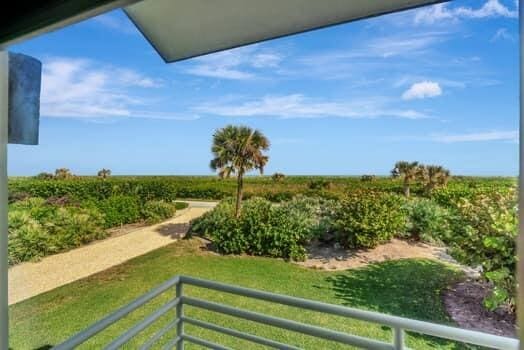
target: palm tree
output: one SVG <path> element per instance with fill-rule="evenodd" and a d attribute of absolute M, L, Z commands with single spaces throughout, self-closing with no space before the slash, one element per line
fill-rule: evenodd
<path fill-rule="evenodd" d="M 53 176 L 57 179 L 69 179 L 73 177 L 73 175 L 69 169 L 65 168 L 60 168 L 55 170 L 55 176 Z"/>
<path fill-rule="evenodd" d="M 284 181 L 285 177 L 285 174 L 278 172 L 277 172 L 272 175 L 272 180 L 275 182 L 280 182 Z"/>
<path fill-rule="evenodd" d="M 410 197 L 410 187 L 421 175 L 421 167 L 418 162 L 398 161 L 395 166 L 391 172 L 392 176 L 396 178 L 403 178 L 403 190 L 406 197 Z"/>
<path fill-rule="evenodd" d="M 237 190 L 236 199 L 235 216 L 239 218 L 243 193 L 243 178 L 246 173 L 252 170 L 258 170 L 262 175 L 265 166 L 270 158 L 262 152 L 269 149 L 269 140 L 258 130 L 254 130 L 245 126 L 237 126 L 229 125 L 216 131 L 213 136 L 212 147 L 211 149 L 214 157 L 210 163 L 211 170 L 218 171 L 219 178 L 228 178 L 232 175 L 236 174 L 237 180 Z"/>
<path fill-rule="evenodd" d="M 111 176 L 111 171 L 112 170 L 103 168 L 99 172 L 98 170 L 97 176 L 102 179 L 104 180 L 110 176 Z"/>
<path fill-rule="evenodd" d="M 425 192 L 429 194 L 436 188 L 446 186 L 450 176 L 450 171 L 441 166 L 433 165 L 428 165 L 423 168 L 423 172 L 422 176 L 424 184 Z"/>

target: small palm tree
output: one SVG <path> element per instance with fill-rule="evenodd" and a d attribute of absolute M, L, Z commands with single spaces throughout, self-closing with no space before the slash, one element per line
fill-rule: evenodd
<path fill-rule="evenodd" d="M 403 181 L 403 190 L 406 197 L 410 197 L 410 186 L 421 177 L 422 172 L 421 167 L 418 162 L 399 161 L 395 165 L 391 173 L 394 178 L 401 178 Z"/>
<path fill-rule="evenodd" d="M 285 177 L 285 174 L 278 172 L 277 172 L 272 175 L 272 180 L 275 182 L 280 182 L 284 181 Z"/>
<path fill-rule="evenodd" d="M 71 171 L 69 169 L 65 168 L 60 168 L 55 170 L 55 176 L 53 176 L 57 179 L 69 179 L 73 177 L 73 175 Z"/>
<path fill-rule="evenodd" d="M 51 173 L 45 172 L 41 172 L 35 176 L 36 179 L 43 180 L 49 180 L 54 179 L 55 176 Z"/>
<path fill-rule="evenodd" d="M 210 163 L 211 170 L 218 171 L 219 178 L 228 178 L 232 175 L 236 175 L 237 179 L 237 192 L 236 199 L 235 216 L 239 217 L 241 208 L 241 204 L 243 193 L 243 178 L 246 173 L 253 170 L 258 170 L 262 175 L 269 158 L 263 152 L 268 150 L 270 145 L 268 139 L 258 130 L 254 130 L 245 126 L 237 126 L 229 125 L 214 132 L 211 151 L 214 157 Z"/>
<path fill-rule="evenodd" d="M 429 195 L 435 188 L 446 186 L 450 177 L 450 171 L 441 166 L 435 165 L 428 165 L 423 168 L 422 178 L 423 180 L 425 192 Z"/>
<path fill-rule="evenodd" d="M 111 176 L 111 171 L 112 170 L 103 168 L 99 172 L 98 170 L 97 176 L 102 179 L 104 180 Z"/>

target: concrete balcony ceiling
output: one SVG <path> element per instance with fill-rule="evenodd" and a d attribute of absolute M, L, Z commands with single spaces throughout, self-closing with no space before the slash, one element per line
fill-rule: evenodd
<path fill-rule="evenodd" d="M 115 8 L 123 7 L 130 18 L 166 62 L 172 62 L 209 53 L 310 30 L 416 7 L 441 2 L 442 0 L 333 0 L 326 1 L 294 0 L 146 0 L 137 2 L 132 0 L 49 0 L 36 2 L 22 1 L 14 3 L 10 10 L 0 13 L 0 46 L 5 46 L 100 14 Z"/>

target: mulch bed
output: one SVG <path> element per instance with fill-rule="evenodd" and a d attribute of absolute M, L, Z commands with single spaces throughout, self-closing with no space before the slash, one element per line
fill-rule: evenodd
<path fill-rule="evenodd" d="M 447 289 L 443 294 L 443 299 L 446 310 L 452 319 L 457 323 L 459 327 L 504 336 L 516 337 L 516 321 L 515 314 L 511 313 L 507 310 L 502 308 L 494 311 L 490 311 L 484 308 L 482 302 L 485 296 L 490 292 L 491 288 L 488 283 L 472 280 L 468 280 L 459 283 Z"/>

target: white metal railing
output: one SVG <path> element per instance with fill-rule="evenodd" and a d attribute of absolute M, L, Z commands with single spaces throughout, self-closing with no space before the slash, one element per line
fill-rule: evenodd
<path fill-rule="evenodd" d="M 91 338 L 135 310 L 172 288 L 176 288 L 176 296 L 112 341 L 104 349 L 118 349 L 155 322 L 169 311 L 177 310 L 173 320 L 159 330 L 139 348 L 143 350 L 150 349 L 168 332 L 176 329 L 176 336 L 164 345 L 164 349 L 172 349 L 183 350 L 185 341 L 213 349 L 230 349 L 219 344 L 188 334 L 184 330 L 184 325 L 188 324 L 276 349 L 301 349 L 292 345 L 282 343 L 277 340 L 265 338 L 185 316 L 184 304 L 213 312 L 280 328 L 319 338 L 367 349 L 388 350 L 396 350 L 407 349 L 405 343 L 405 331 L 434 336 L 439 338 L 504 350 L 518 350 L 520 344 L 517 339 L 499 336 L 400 317 L 324 303 L 236 286 L 185 276 L 176 276 L 84 330 L 54 348 L 58 350 L 73 349 Z M 298 322 L 291 320 L 263 314 L 188 296 L 183 293 L 184 284 L 217 291 L 327 314 L 345 317 L 387 326 L 392 329 L 392 342 L 386 342 Z"/>

